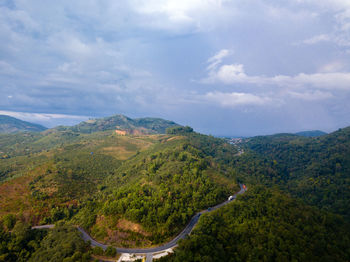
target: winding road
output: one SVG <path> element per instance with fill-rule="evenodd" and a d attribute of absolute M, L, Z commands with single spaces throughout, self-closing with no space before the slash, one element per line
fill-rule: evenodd
<path fill-rule="evenodd" d="M 170 241 L 162 245 L 156 247 L 146 248 L 122 248 L 116 247 L 118 253 L 141 254 L 154 253 L 164 251 L 170 248 L 175 247 L 180 239 L 184 239 L 188 234 L 190 234 L 193 229 L 197 223 L 201 215 L 205 213 L 213 211 L 223 206 L 236 199 L 237 195 L 242 194 L 247 190 L 245 184 L 240 184 L 240 191 L 234 194 L 231 200 L 229 200 L 200 212 L 193 216 L 189 223 L 180 234 Z M 86 241 L 90 241 L 92 247 L 98 246 L 105 249 L 109 246 L 98 242 L 91 237 L 85 230 L 78 226 L 77 225 L 77 229 L 82 233 L 82 238 Z M 44 229 L 53 228 L 55 225 L 42 225 L 40 226 L 35 226 L 31 229 Z"/>

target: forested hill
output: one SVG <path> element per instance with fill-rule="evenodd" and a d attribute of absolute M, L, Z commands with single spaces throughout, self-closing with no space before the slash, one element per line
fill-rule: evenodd
<path fill-rule="evenodd" d="M 174 122 L 158 118 L 141 118 L 133 119 L 123 115 L 115 115 L 108 117 L 88 120 L 81 123 L 77 125 L 70 127 L 57 127 L 58 130 L 68 130 L 76 132 L 85 133 L 90 133 L 102 131 L 113 130 L 118 130 L 125 131 L 129 134 L 164 134 L 169 127 L 180 126 Z"/>
<path fill-rule="evenodd" d="M 80 246 L 79 253 L 90 252 L 71 230 L 59 231 L 40 236 L 35 234 L 19 243 L 16 236 L 22 236 L 21 223 L 25 222 L 31 225 L 61 223 L 82 226 L 94 239 L 107 244 L 122 247 L 138 247 L 155 246 L 170 240 L 182 230 L 196 212 L 222 202 L 239 189 L 238 181 L 248 184 L 248 190 L 244 195 L 225 207 L 200 218 L 198 228 L 188 240 L 183 241 L 173 257 L 174 261 L 306 261 L 322 261 L 321 257 L 328 261 L 348 261 L 350 252 L 346 245 L 350 236 L 347 222 L 333 211 L 347 218 L 349 201 L 350 128 L 343 129 L 329 135 L 313 138 L 285 134 L 247 139 L 238 148 L 221 139 L 195 133 L 191 127 L 176 126 L 163 120 L 134 120 L 115 118 L 127 122 L 131 129 L 138 125 L 155 132 L 170 125 L 165 134 L 120 135 L 115 132 L 118 122 L 98 120 L 80 124 L 80 127 L 51 129 L 40 133 L 23 133 L 0 135 L 0 145 L 2 153 L 0 161 L 0 261 L 30 261 L 46 254 L 50 243 L 57 242 L 61 246 L 65 235 L 71 235 L 75 243 Z M 72 248 L 69 252 L 60 252 L 62 256 L 75 256 Z M 322 210 L 311 206 L 319 206 Z"/>
<path fill-rule="evenodd" d="M 248 178 L 256 182 L 271 186 L 278 185 L 284 190 L 290 192 L 293 196 L 301 198 L 308 203 L 345 216 L 350 219 L 350 187 L 350 126 L 339 130 L 330 134 L 315 138 L 303 137 L 292 135 L 282 134 L 270 136 L 263 136 L 246 139 L 244 144 L 245 150 L 245 154 L 235 160 L 235 165 L 240 172 L 245 174 L 249 174 Z"/>
<path fill-rule="evenodd" d="M 0 133 L 12 133 L 28 131 L 33 132 L 38 132 L 46 130 L 47 128 L 38 124 L 36 124 L 20 120 L 16 118 L 5 115 L 0 115 Z"/>
<path fill-rule="evenodd" d="M 198 224 L 189 237 L 181 242 L 173 255 L 162 258 L 159 262 L 190 262 L 211 261 L 215 262 L 228 261 L 236 262 L 245 261 L 325 261 L 350 261 L 349 236 L 349 227 L 340 217 L 319 210 L 299 202 L 276 190 L 267 189 L 259 186 L 251 188 L 243 195 L 228 205 L 220 209 L 202 216 Z"/>
<path fill-rule="evenodd" d="M 314 130 L 310 131 L 304 131 L 295 133 L 296 135 L 308 137 L 316 137 L 320 136 L 325 135 L 328 133 L 318 130 Z"/>
<path fill-rule="evenodd" d="M 166 134 L 166 129 L 170 128 L 181 127 L 181 126 L 172 121 L 170 121 L 158 118 L 142 118 L 134 119 L 121 115 L 116 115 L 114 116 L 90 120 L 80 123 L 74 126 L 59 126 L 55 128 L 45 130 L 44 132 L 29 133 L 23 134 L 18 133 L 4 134 L 0 134 L 0 159 L 5 158 L 16 157 L 22 155 L 26 155 L 41 152 L 55 148 L 61 147 L 67 144 L 76 143 L 89 140 L 91 141 L 100 136 L 113 133 L 117 135 L 137 136 L 141 135 L 162 134 Z M 35 131 L 31 129 L 27 131 Z M 0 173 L 0 181 L 1 179 L 1 171 Z M 0 132 L 1 130 L 1 123 L 0 125 Z M 27 123 L 22 121 L 20 122 Z"/>
<path fill-rule="evenodd" d="M 232 155 L 237 154 L 237 150 L 222 139 L 198 134 L 188 127 L 173 127 L 168 130 L 170 134 L 136 136 L 132 135 L 120 136 L 112 130 L 87 134 L 70 131 L 49 130 L 40 134 L 22 137 L 18 135 L 0 137 L 0 142 L 4 144 L 8 154 L 0 163 L 0 217 L 12 214 L 18 219 L 23 219 L 34 224 L 46 224 L 64 220 L 82 226 L 96 239 L 119 246 L 148 246 L 163 242 L 173 237 L 180 232 L 196 212 L 225 201 L 230 195 L 239 190 L 234 174 L 227 164 Z"/>

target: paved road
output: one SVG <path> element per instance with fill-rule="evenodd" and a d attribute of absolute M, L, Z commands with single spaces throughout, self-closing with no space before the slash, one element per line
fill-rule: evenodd
<path fill-rule="evenodd" d="M 197 223 L 201 215 L 205 213 L 210 212 L 219 208 L 223 206 L 236 199 L 237 195 L 244 193 L 247 190 L 243 184 L 240 184 L 240 191 L 234 194 L 232 200 L 228 200 L 222 203 L 203 211 L 199 212 L 193 216 L 189 223 L 181 233 L 169 242 L 159 246 L 151 248 L 116 248 L 118 253 L 144 254 L 160 252 L 176 246 L 178 241 L 185 238 L 189 234 L 190 234 L 194 227 Z M 96 241 L 86 232 L 81 228 L 78 225 L 77 228 L 82 234 L 82 238 L 86 241 L 90 241 L 92 246 L 98 246 L 104 249 L 106 249 L 108 245 L 105 245 Z M 51 228 L 55 225 L 44 225 L 40 226 L 32 227 L 32 229 L 36 229 Z"/>
<path fill-rule="evenodd" d="M 146 257 L 146 262 L 152 262 L 153 258 L 153 254 L 152 253 L 148 253 Z"/>

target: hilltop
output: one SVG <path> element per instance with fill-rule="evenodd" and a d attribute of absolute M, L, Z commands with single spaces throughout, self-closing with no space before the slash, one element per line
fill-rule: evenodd
<path fill-rule="evenodd" d="M 66 127 L 62 126 L 55 128 L 61 131 L 65 130 L 69 130 L 74 132 L 85 133 L 90 133 L 111 130 L 116 130 L 121 131 L 122 135 L 124 130 L 126 134 L 132 134 L 136 135 L 145 134 L 158 134 L 165 133 L 167 128 L 171 127 L 180 126 L 174 122 L 158 118 L 141 118 L 133 119 L 123 115 L 116 115 L 108 117 L 95 119 L 91 119 L 83 122 L 77 125 L 70 127 Z"/>
<path fill-rule="evenodd" d="M 316 137 L 325 135 L 328 133 L 318 130 L 312 130 L 310 131 L 303 131 L 295 133 L 296 135 L 308 137 Z"/>
<path fill-rule="evenodd" d="M 40 132 L 46 130 L 47 128 L 41 125 L 28 122 L 20 120 L 16 118 L 5 115 L 0 115 L 0 133 L 6 133 L 27 132 Z"/>

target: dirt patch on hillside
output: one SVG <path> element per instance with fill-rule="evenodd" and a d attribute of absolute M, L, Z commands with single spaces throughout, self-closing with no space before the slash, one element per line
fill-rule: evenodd
<path fill-rule="evenodd" d="M 117 228 L 128 231 L 129 230 L 135 232 L 136 232 L 145 236 L 149 236 L 150 234 L 144 230 L 142 226 L 141 225 L 124 219 L 120 219 L 117 224 Z"/>
<path fill-rule="evenodd" d="M 165 141 L 167 141 L 167 142 L 175 140 L 179 140 L 183 139 L 183 136 L 173 136 L 175 137 L 171 137 Z"/>
<path fill-rule="evenodd" d="M 147 247 L 151 245 L 151 241 L 147 238 L 150 234 L 143 229 L 141 225 L 132 222 L 124 219 L 117 220 L 111 217 L 106 217 L 102 215 L 97 217 L 96 222 L 94 226 L 91 231 L 93 237 L 99 241 L 117 246 L 124 247 Z"/>
<path fill-rule="evenodd" d="M 124 148 L 125 147 L 119 146 L 115 146 L 117 147 L 105 147 L 102 149 L 104 154 L 110 155 L 117 158 L 117 159 L 121 160 L 125 160 L 129 158 L 130 157 L 136 153 L 133 151 L 129 151 Z"/>

